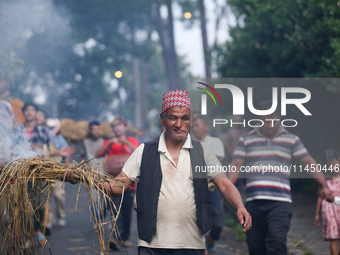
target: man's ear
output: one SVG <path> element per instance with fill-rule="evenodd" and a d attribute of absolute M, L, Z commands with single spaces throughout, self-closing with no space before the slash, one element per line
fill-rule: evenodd
<path fill-rule="evenodd" d="M 162 114 L 160 114 L 160 122 L 162 126 L 165 126 L 164 123 L 162 116 Z"/>

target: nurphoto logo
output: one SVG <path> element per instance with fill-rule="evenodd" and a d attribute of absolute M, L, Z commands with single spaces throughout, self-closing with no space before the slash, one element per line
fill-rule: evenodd
<path fill-rule="evenodd" d="M 229 124 L 231 128 L 234 125 L 241 125 L 253 128 L 263 126 L 265 121 L 270 121 L 273 126 L 276 121 L 280 121 L 283 127 L 294 127 L 298 125 L 298 121 L 296 119 L 272 118 L 269 117 L 279 109 L 280 109 L 279 114 L 282 118 L 287 115 L 287 106 L 290 105 L 300 112 L 305 116 L 312 116 L 312 113 L 306 108 L 305 104 L 309 102 L 311 98 L 311 92 L 306 88 L 294 86 L 266 87 L 268 91 L 271 90 L 269 99 L 271 99 L 271 107 L 268 109 L 257 109 L 254 93 L 261 93 L 264 87 L 258 86 L 251 86 L 252 84 L 248 81 L 250 86 L 242 85 L 242 89 L 238 86 L 233 84 L 220 82 L 216 83 L 201 82 L 199 81 L 195 82 L 196 88 L 204 92 L 200 94 L 201 108 L 200 115 L 208 115 L 213 112 L 214 116 L 212 122 L 213 126 Z M 259 118 L 246 120 L 244 118 L 242 122 L 236 122 L 232 119 L 220 118 L 214 115 L 225 112 L 233 113 L 231 114 L 245 116 L 245 109 Z M 209 95 L 214 104 L 217 108 L 212 111 L 208 109 L 209 101 L 207 95 Z M 228 99 L 222 98 L 226 93 L 230 96 Z M 197 84 L 203 85 L 206 88 L 197 87 Z M 263 120 L 262 116 L 268 116 L 269 118 Z M 230 102 L 232 102 L 232 108 L 230 108 Z M 219 104 L 217 102 L 216 97 L 218 98 Z M 229 104 L 224 104 L 225 102 L 229 102 Z"/>

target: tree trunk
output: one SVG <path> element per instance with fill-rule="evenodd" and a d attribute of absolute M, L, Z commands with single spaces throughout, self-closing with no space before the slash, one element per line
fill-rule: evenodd
<path fill-rule="evenodd" d="M 172 0 L 166 0 L 166 2 L 168 13 L 168 25 L 169 45 L 169 52 L 170 70 L 172 81 L 170 85 L 170 87 L 173 91 L 173 89 L 178 89 L 179 87 L 179 73 L 177 56 L 175 46 L 174 32 L 173 23 L 172 2 Z"/>
<path fill-rule="evenodd" d="M 136 128 L 141 128 L 142 126 L 142 102 L 141 85 L 140 81 L 139 62 L 139 58 L 137 57 L 133 57 L 133 75 L 134 85 L 135 103 L 134 101 L 135 107 L 135 120 Z"/>
<path fill-rule="evenodd" d="M 203 46 L 204 55 L 205 67 L 205 72 L 206 78 L 211 78 L 211 53 L 209 49 L 207 36 L 206 23 L 205 8 L 204 4 L 204 0 L 199 0 L 200 16 L 201 23 L 201 27 Z"/>
<path fill-rule="evenodd" d="M 171 4 L 171 0 L 167 0 L 168 16 L 168 22 L 167 29 L 165 29 L 160 13 L 160 9 L 161 5 L 159 0 L 156 0 L 156 22 L 155 20 L 157 30 L 162 48 L 162 51 L 164 66 L 168 83 L 168 88 L 172 90 L 179 87 L 179 73 L 178 68 L 177 55 L 175 49 L 174 37 L 173 28 L 173 18 Z"/>
<path fill-rule="evenodd" d="M 141 127 L 146 128 L 146 123 L 147 117 L 146 119 L 147 113 L 148 92 L 149 82 L 150 65 L 150 61 L 148 59 L 147 62 L 144 63 L 144 67 L 143 76 L 141 93 L 142 97 L 141 106 L 141 112 L 142 120 Z"/>

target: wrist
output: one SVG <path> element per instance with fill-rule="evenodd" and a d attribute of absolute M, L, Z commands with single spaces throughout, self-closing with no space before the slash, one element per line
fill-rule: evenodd
<path fill-rule="evenodd" d="M 326 182 L 324 182 L 321 184 L 321 188 L 328 188 L 328 186 Z"/>
<path fill-rule="evenodd" d="M 239 204 L 236 208 L 236 211 L 242 210 L 246 210 L 244 205 L 242 203 L 240 206 Z"/>

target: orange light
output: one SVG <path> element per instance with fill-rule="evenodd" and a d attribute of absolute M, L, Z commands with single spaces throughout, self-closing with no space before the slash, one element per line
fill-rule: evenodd
<path fill-rule="evenodd" d="M 121 78 L 123 74 L 122 73 L 121 71 L 116 71 L 115 74 L 114 74 L 116 78 Z"/>
<path fill-rule="evenodd" d="M 185 12 L 184 15 L 184 16 L 186 19 L 190 19 L 192 16 L 193 15 L 189 12 Z"/>

